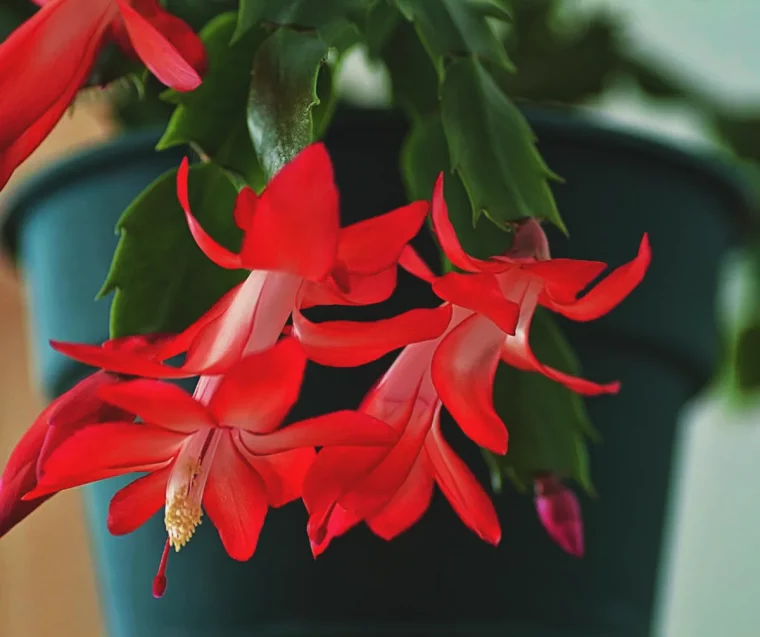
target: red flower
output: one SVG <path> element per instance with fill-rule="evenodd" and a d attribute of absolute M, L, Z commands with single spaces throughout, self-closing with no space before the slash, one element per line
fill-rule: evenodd
<path fill-rule="evenodd" d="M 576 298 L 606 267 L 605 263 L 549 258 L 546 237 L 537 222 L 525 222 L 517 232 L 512 250 L 506 255 L 485 261 L 472 258 L 462 250 L 450 221 L 443 195 L 443 180 L 439 177 L 433 196 L 432 215 L 435 232 L 445 252 L 455 266 L 469 271 L 436 277 L 409 246 L 404 247 L 399 263 L 416 276 L 431 283 L 437 295 L 454 306 L 454 316 L 432 357 L 432 379 L 442 402 L 466 434 L 479 445 L 501 455 L 507 452 L 507 430 L 492 406 L 493 378 L 500 360 L 520 369 L 542 373 L 578 392 L 589 395 L 618 392 L 619 383 L 599 384 L 575 377 L 545 365 L 533 355 L 528 338 L 532 318 L 538 303 L 575 320 L 592 320 L 611 310 L 640 283 L 651 259 L 647 236 L 643 238 L 638 256 L 631 262 L 617 269 L 581 298 Z M 310 359 L 325 366 L 352 366 L 370 360 L 375 347 L 379 355 L 394 348 L 388 346 L 398 335 L 391 321 L 366 324 L 345 322 L 311 323 L 296 310 L 293 315 L 293 334 L 300 340 Z M 427 312 L 440 335 L 440 309 Z"/>
<path fill-rule="evenodd" d="M 52 450 L 64 440 L 83 426 L 118 419 L 126 419 L 128 415 L 116 408 L 103 402 L 98 395 L 98 389 L 119 383 L 119 378 L 101 371 L 86 378 L 50 404 L 38 417 L 13 450 L 0 479 L 0 538 L 44 502 L 47 497 L 25 502 L 22 497 L 37 487 L 38 469 Z"/>
<path fill-rule="evenodd" d="M 493 347 L 499 347 L 502 360 L 522 370 L 538 372 L 565 385 L 576 392 L 588 395 L 618 392 L 618 382 L 602 385 L 569 375 L 545 365 L 536 359 L 529 345 L 530 326 L 536 308 L 539 304 L 572 320 L 589 321 L 606 314 L 621 302 L 642 280 L 652 257 L 647 235 L 643 237 L 638 254 L 634 260 L 616 269 L 579 299 L 580 295 L 608 266 L 600 262 L 550 258 L 546 238 L 539 224 L 531 219 L 517 229 L 513 248 L 507 255 L 486 260 L 477 260 L 466 254 L 461 247 L 448 217 L 447 207 L 443 197 L 443 180 L 440 176 L 434 191 L 432 216 L 435 232 L 445 253 L 452 263 L 468 273 L 449 273 L 433 281 L 433 289 L 440 298 L 471 310 L 499 325 L 505 312 L 511 312 L 515 303 L 519 308 L 519 318 L 516 331 L 512 334 L 506 332 L 502 338 L 493 332 Z M 457 336 L 450 339 L 448 353 L 442 352 L 441 357 L 467 355 L 469 328 L 463 324 Z M 454 397 L 458 391 L 439 375 L 439 392 Z M 461 402 L 455 407 L 446 406 L 456 418 L 459 409 L 467 409 Z M 409 266 L 414 271 L 415 262 Z"/>
<path fill-rule="evenodd" d="M 425 512 L 430 502 L 434 483 L 438 485 L 464 523 L 480 537 L 491 544 L 498 544 L 501 537 L 499 522 L 489 497 L 462 460 L 458 457 L 442 437 L 438 420 L 442 405 L 430 364 L 461 322 L 468 320 L 469 312 L 446 304 L 438 310 L 450 318 L 447 333 L 437 339 L 407 346 L 364 401 L 359 410 L 386 422 L 398 432 L 399 438 L 394 447 L 366 449 L 342 447 L 321 450 L 305 479 L 303 499 L 310 514 L 308 529 L 314 555 L 320 554 L 334 537 L 343 533 L 363 519 L 377 535 L 389 540 L 413 525 Z M 479 343 L 473 343 L 474 354 L 465 361 L 451 361 L 450 371 L 460 383 L 461 399 L 471 405 L 471 410 L 460 424 L 469 437 L 481 438 L 487 437 L 503 439 L 502 454 L 506 449 L 506 429 L 493 410 L 490 391 L 492 379 L 491 365 L 479 359 Z M 311 355 L 317 353 L 317 360 L 329 355 L 329 351 L 312 348 Z"/>
<path fill-rule="evenodd" d="M 582 515 L 579 503 L 574 493 L 559 482 L 557 478 L 549 475 L 537 478 L 535 482 L 535 505 L 540 521 L 552 539 L 565 551 L 573 556 L 580 557 L 584 555 L 584 544 Z"/>
<path fill-rule="evenodd" d="M 192 397 L 173 384 L 141 379 L 101 388 L 99 394 L 107 403 L 139 416 L 143 423 L 116 421 L 83 427 L 52 450 L 42 466 L 38 487 L 26 498 L 38 497 L 65 488 L 102 479 L 105 475 L 150 472 L 118 492 L 111 503 L 107 525 L 113 534 L 126 534 L 138 528 L 164 505 L 168 542 L 178 550 L 191 538 L 205 508 L 216 528 L 230 557 L 245 561 L 253 555 L 268 507 L 279 507 L 300 496 L 303 477 L 314 457 L 314 446 L 347 445 L 380 445 L 392 443 L 397 436 L 387 425 L 363 413 L 340 411 L 280 428 L 282 421 L 298 397 L 307 358 L 295 339 L 288 338 L 262 353 L 246 357 L 222 377 L 202 377 Z"/>
<path fill-rule="evenodd" d="M 310 513 L 309 532 L 315 554 L 322 552 L 331 539 L 363 520 L 379 535 L 389 539 L 412 525 L 424 512 L 429 504 L 433 481 L 437 482 L 465 524 L 486 540 L 497 543 L 501 535 L 491 501 L 463 463 L 441 438 L 437 415 L 444 405 L 468 437 L 479 445 L 502 455 L 507 451 L 508 431 L 493 408 L 493 378 L 500 359 L 523 370 L 539 372 L 585 394 L 617 391 L 618 383 L 600 385 L 564 374 L 540 363 L 529 348 L 528 331 L 538 303 L 575 320 L 591 320 L 611 310 L 641 282 L 651 258 L 646 235 L 636 259 L 616 270 L 584 296 L 577 297 L 606 267 L 604 263 L 549 258 L 548 243 L 538 223 L 530 221 L 520 227 L 510 254 L 488 260 L 476 260 L 464 252 L 449 221 L 443 194 L 443 180 L 439 177 L 433 197 L 433 225 L 439 241 L 452 263 L 469 274 L 451 273 L 437 278 L 408 245 L 398 262 L 415 275 L 431 283 L 435 292 L 447 302 L 438 310 L 451 312 L 451 318 L 443 335 L 432 341 L 408 345 L 360 409 L 391 424 L 401 435 L 393 449 L 329 449 L 320 453 L 305 480 L 304 500 Z M 391 329 L 380 335 L 381 326 L 341 322 L 314 324 L 295 311 L 293 331 L 312 360 L 325 365 L 353 365 L 357 342 L 369 351 L 375 342 L 392 339 Z M 567 526 L 566 546 L 578 549 L 578 534 L 571 538 Z"/>
<path fill-rule="evenodd" d="M 202 43 L 186 23 L 163 10 L 156 0 L 36 0 L 42 7 L 38 12 L 12 33 L 0 46 L 0 119 L 3 123 L 0 133 L 0 189 L 5 184 L 13 172 L 37 147 L 51 131 L 69 107 L 79 89 L 84 86 L 102 47 L 111 37 L 128 52 L 139 57 L 156 77 L 165 84 L 180 91 L 194 90 L 200 83 L 206 64 L 206 54 Z"/>
<path fill-rule="evenodd" d="M 239 193 L 234 212 L 235 221 L 245 234 L 239 255 L 219 245 L 205 232 L 191 213 L 187 187 L 188 165 L 184 161 L 178 175 L 178 195 L 195 241 L 207 256 L 221 267 L 252 270 L 247 279 L 217 302 L 200 320 L 180 335 L 153 351 L 150 357 L 88 345 L 51 343 L 56 350 L 87 364 L 127 374 L 163 378 L 222 373 L 246 354 L 266 349 L 275 343 L 295 307 L 330 304 L 367 304 L 385 300 L 395 288 L 397 263 L 404 246 L 419 231 L 427 213 L 427 204 L 419 201 L 381 216 L 340 229 L 337 192 L 330 160 L 323 144 L 314 144 L 303 151 L 275 176 L 259 198 L 249 187 Z M 395 335 L 369 352 L 356 349 L 356 356 L 365 362 L 408 343 L 433 338 L 446 326 L 434 321 L 435 311 L 419 308 L 393 318 L 376 328 L 386 334 L 386 326 L 392 326 Z M 181 369 L 168 367 L 159 362 L 186 351 L 187 355 Z"/>
<path fill-rule="evenodd" d="M 493 381 L 506 334 L 514 333 L 519 306 L 504 300 L 497 316 L 499 324 L 494 323 L 489 316 L 447 303 L 435 309 L 426 310 L 427 324 L 435 339 L 407 346 L 401 356 L 421 356 L 423 351 L 430 357 L 423 363 L 429 366 L 436 393 L 466 435 L 478 444 L 500 454 L 507 452 L 507 429 L 493 408 Z M 337 321 L 318 323 L 309 322 L 296 308 L 293 314 L 293 335 L 299 339 L 310 360 L 326 366 L 343 367 L 361 365 L 409 342 L 408 335 L 394 324 L 396 318 L 368 323 Z M 420 263 L 427 273 L 425 278 L 434 278 L 425 265 Z"/>

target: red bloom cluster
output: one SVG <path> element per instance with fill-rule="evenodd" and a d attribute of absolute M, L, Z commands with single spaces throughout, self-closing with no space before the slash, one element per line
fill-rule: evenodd
<path fill-rule="evenodd" d="M 546 367 L 531 352 L 528 336 L 532 317 L 538 304 L 579 322 L 597 318 L 618 304 L 642 280 L 651 256 L 645 236 L 637 257 L 579 296 L 607 267 L 603 263 L 550 258 L 545 235 L 536 221 L 521 224 L 509 254 L 477 261 L 462 250 L 449 220 L 440 177 L 432 198 L 434 232 L 451 262 L 463 271 L 436 277 L 407 244 L 421 228 L 430 206 L 419 201 L 372 219 L 340 229 L 338 199 L 330 159 L 321 143 L 306 148 L 273 178 L 260 196 L 247 187 L 240 192 L 232 215 L 245 236 L 239 254 L 218 246 L 193 217 L 188 196 L 186 161 L 178 172 L 178 196 L 196 244 L 220 267 L 248 270 L 248 277 L 184 332 L 176 335 L 119 339 L 97 346 L 53 342 L 56 350 L 101 369 L 52 404 L 34 424 L 13 453 L 0 482 L 0 536 L 53 492 L 120 474 L 148 472 L 114 496 L 107 521 L 112 533 L 130 533 L 163 507 L 168 538 L 154 592 L 162 593 L 169 545 L 179 550 L 191 537 L 205 510 L 216 527 L 229 555 L 242 561 L 252 557 L 267 510 L 301 498 L 309 511 L 308 536 L 316 556 L 335 538 L 362 521 L 380 536 L 389 540 L 410 527 L 425 513 L 436 483 L 464 523 L 482 539 L 497 545 L 502 533 L 490 497 L 443 437 L 438 420 L 444 406 L 471 441 L 501 455 L 508 451 L 508 429 L 493 409 L 493 376 L 500 361 L 547 376 L 585 395 L 617 391 L 618 384 L 599 385 Z M 342 411 L 280 427 L 298 397 L 307 360 L 338 367 L 361 365 L 402 347 L 403 351 L 355 411 Z M 363 305 L 385 301 L 395 288 L 398 265 L 430 283 L 443 303 L 435 309 L 415 309 L 377 322 L 310 322 L 302 311 L 317 305 Z M 547 476 L 537 487 L 537 508 L 548 531 L 568 552 L 582 553 L 581 515 L 571 492 Z M 158 379 L 201 376 L 193 396 Z M 184 353 L 184 364 L 173 368 L 164 361 Z"/>
<path fill-rule="evenodd" d="M 206 53 L 202 42 L 187 24 L 164 10 L 157 0 L 32 0 L 41 7 L 37 13 L 9 36 L 0 46 L 0 186 L 4 186 L 14 171 L 44 140 L 68 109 L 78 92 L 86 83 L 99 53 L 107 42 L 114 41 L 129 55 L 139 58 L 162 83 L 179 91 L 190 91 L 198 87 L 206 67 Z"/>

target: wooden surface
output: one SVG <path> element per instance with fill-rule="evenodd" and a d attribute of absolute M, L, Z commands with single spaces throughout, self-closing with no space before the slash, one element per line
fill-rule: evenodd
<path fill-rule="evenodd" d="M 83 519 L 82 504 L 78 493 L 74 491 L 57 495 L 0 541 L 0 637 L 99 637 L 103 634 L 94 578 Z M 33 371 L 30 367 L 25 328 L 25 312 L 22 280 L 4 261 L 0 270 L 0 350 L 2 357 L 0 368 L 0 466 L 4 464 L 14 444 L 39 411 L 42 402 L 36 391 Z M 64 119 L 46 142 L 15 176 L 2 196 L 7 195 L 24 177 L 51 160 L 69 154 L 76 149 L 94 143 L 112 134 L 103 109 L 90 100 Z"/>

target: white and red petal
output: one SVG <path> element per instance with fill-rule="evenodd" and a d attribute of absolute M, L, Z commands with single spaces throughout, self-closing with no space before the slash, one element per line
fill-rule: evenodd
<path fill-rule="evenodd" d="M 266 350 L 276 343 L 291 312 L 302 280 L 298 277 L 288 274 L 258 270 L 251 272 L 245 282 L 238 287 L 233 297 L 228 300 L 224 297 L 220 302 L 227 302 L 227 307 L 213 319 L 204 324 L 194 337 L 188 349 L 183 369 L 194 373 L 211 375 L 224 373 L 245 355 Z"/>
<path fill-rule="evenodd" d="M 444 337 L 434 354 L 431 368 L 434 385 L 444 405 L 466 435 L 479 445 L 499 454 L 504 454 L 507 450 L 508 435 L 506 427 L 493 408 L 493 387 L 494 377 L 500 358 L 505 333 L 488 318 L 479 314 L 474 314 L 462 322 Z"/>
<path fill-rule="evenodd" d="M 514 334 L 520 311 L 520 305 L 506 298 L 495 275 L 489 274 L 464 274 L 452 272 L 446 274 L 434 281 L 433 290 L 441 299 L 486 316 L 492 321 L 506 334 Z"/>

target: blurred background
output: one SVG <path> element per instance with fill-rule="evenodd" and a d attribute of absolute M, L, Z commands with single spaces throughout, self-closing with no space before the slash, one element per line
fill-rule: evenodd
<path fill-rule="evenodd" d="M 650 136 L 671 138 L 677 144 L 730 150 L 752 170 L 760 151 L 760 4 L 743 0 L 521 0 L 516 2 L 514 36 L 508 39 L 519 72 L 513 79 L 513 96 L 535 101 L 581 105 Z M 664 637 L 753 637 L 760 633 L 760 578 L 760 553 L 754 549 L 759 521 L 760 484 L 755 467 L 760 453 L 760 405 L 733 409 L 708 390 L 687 411 L 669 532 L 670 561 L 662 576 L 660 633 Z M 98 637 L 103 631 L 79 494 L 66 492 L 51 501 L 0 542 L 0 635 L 16 637 Z M 2 461 L 43 404 L 36 387 L 26 339 L 23 281 L 5 260 L 0 271 L 0 433 L 0 457 Z M 115 135 L 128 116 L 123 109 L 117 119 L 110 104 L 87 93 L 16 176 L 0 198 L 0 205 L 26 177 L 50 162 Z M 357 52 L 341 69 L 341 85 L 345 98 L 378 105 L 389 98 L 386 78 Z"/>

